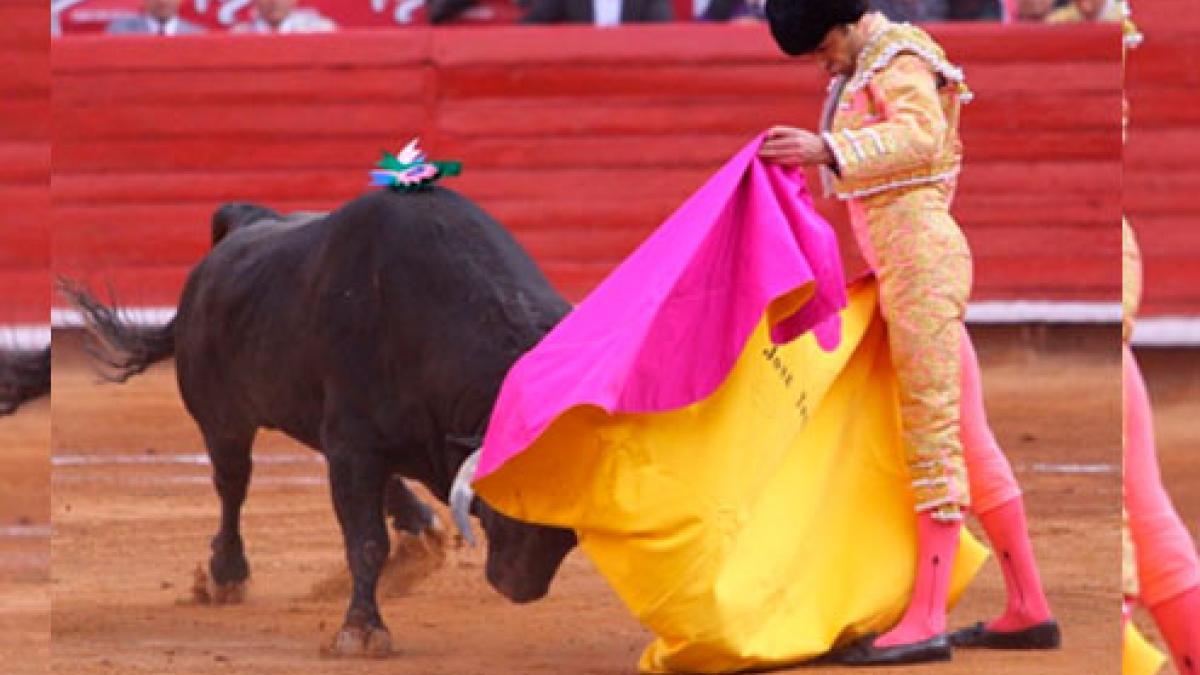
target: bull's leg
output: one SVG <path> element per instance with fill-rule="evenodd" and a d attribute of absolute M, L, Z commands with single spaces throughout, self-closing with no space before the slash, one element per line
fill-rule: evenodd
<path fill-rule="evenodd" d="M 221 520 L 218 532 L 211 540 L 212 555 L 209 562 L 210 582 L 204 599 L 219 604 L 240 602 L 244 597 L 245 583 L 249 576 L 249 568 L 240 531 L 240 512 L 245 500 L 252 469 L 251 452 L 255 429 L 237 430 L 223 429 L 212 431 L 205 430 L 204 436 L 213 471 L 214 486 L 221 502 Z"/>
<path fill-rule="evenodd" d="M 352 595 L 343 626 L 335 638 L 330 651 L 335 656 L 385 656 L 391 652 L 390 635 L 381 617 L 376 600 L 376 589 L 379 576 L 388 556 L 389 540 L 384 514 L 384 499 L 390 472 L 382 452 L 366 447 L 353 445 L 326 434 L 325 442 L 333 502 L 343 535 L 348 564 L 352 578 Z"/>

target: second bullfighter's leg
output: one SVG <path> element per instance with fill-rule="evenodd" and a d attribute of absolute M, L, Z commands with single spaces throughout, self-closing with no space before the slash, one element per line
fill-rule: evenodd
<path fill-rule="evenodd" d="M 333 655 L 350 656 L 384 656 L 391 652 L 390 635 L 381 617 L 376 600 L 376 589 L 379 576 L 388 556 L 389 540 L 384 514 L 384 500 L 390 472 L 383 454 L 368 447 L 357 446 L 327 433 L 324 442 L 327 454 L 332 496 L 336 513 L 342 530 L 348 563 L 352 579 L 352 593 L 344 624 L 334 640 L 331 650 Z"/>
<path fill-rule="evenodd" d="M 254 429 L 244 430 L 205 431 L 204 436 L 213 471 L 213 482 L 221 502 L 221 520 L 218 532 L 211 540 L 212 553 L 209 564 L 211 586 L 208 590 L 209 600 L 218 604 L 240 602 L 244 596 L 244 585 L 249 576 L 249 569 L 240 532 L 240 512 L 245 500 L 252 469 L 251 451 L 254 435 Z"/>

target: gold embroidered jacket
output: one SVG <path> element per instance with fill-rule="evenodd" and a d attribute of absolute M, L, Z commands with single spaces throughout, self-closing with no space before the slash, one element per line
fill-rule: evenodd
<path fill-rule="evenodd" d="M 971 98 L 961 70 L 948 61 L 942 49 L 921 29 L 906 23 L 892 23 L 881 17 L 881 24 L 860 54 L 856 71 L 850 78 L 841 77 L 833 81 L 822 121 L 822 135 L 837 160 L 835 170 L 823 172 L 827 190 L 844 199 L 861 198 L 900 187 L 941 182 L 956 177 L 961 163 L 961 144 L 957 132 L 960 106 Z"/>

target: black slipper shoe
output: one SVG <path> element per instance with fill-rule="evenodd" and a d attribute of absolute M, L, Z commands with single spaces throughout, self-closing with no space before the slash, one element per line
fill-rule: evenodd
<path fill-rule="evenodd" d="M 918 642 L 887 647 L 876 647 L 874 643 L 878 636 L 874 634 L 869 634 L 835 652 L 833 659 L 836 663 L 855 666 L 890 665 L 948 661 L 952 658 L 952 647 L 947 635 L 943 634 Z"/>
<path fill-rule="evenodd" d="M 968 648 L 984 648 L 1014 650 L 1049 650 L 1061 648 L 1061 632 L 1056 620 L 1051 619 L 1025 629 L 1014 631 L 994 631 L 986 629 L 985 624 L 981 622 L 974 626 L 961 629 L 951 634 L 950 639 L 954 646 Z"/>

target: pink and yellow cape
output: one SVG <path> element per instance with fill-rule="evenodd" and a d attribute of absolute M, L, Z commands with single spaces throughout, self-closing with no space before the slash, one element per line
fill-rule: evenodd
<path fill-rule="evenodd" d="M 843 640 L 893 624 L 907 605 L 914 571 L 915 518 L 900 441 L 895 379 L 871 278 L 845 286 L 834 233 L 813 209 L 801 172 L 759 162 L 758 138 L 734 157 L 508 374 L 489 426 L 474 486 L 487 503 L 515 518 L 576 529 L 582 548 L 636 616 L 657 635 L 638 665 L 645 672 L 727 672 L 793 663 L 821 655 Z M 982 548 L 966 535 L 953 575 L 956 596 L 984 560 Z"/>

